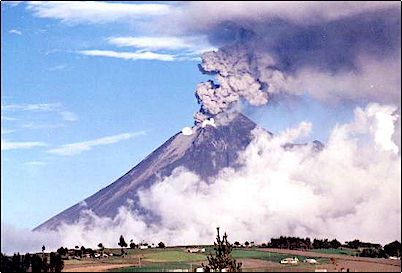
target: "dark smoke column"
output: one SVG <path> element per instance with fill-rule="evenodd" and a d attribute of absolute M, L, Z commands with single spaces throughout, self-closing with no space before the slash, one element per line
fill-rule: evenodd
<path fill-rule="evenodd" d="M 195 93 L 201 108 L 194 116 L 196 123 L 199 123 L 218 114 L 229 110 L 241 100 L 245 101 L 251 105 L 257 106 L 267 104 L 269 93 L 277 92 L 278 89 L 284 81 L 284 75 L 279 71 L 271 68 L 274 64 L 273 59 L 266 54 L 260 54 L 257 52 L 247 50 L 247 46 L 238 44 L 224 47 L 215 52 L 207 52 L 202 55 L 202 62 L 199 69 L 205 74 L 215 75 L 218 85 L 212 81 L 209 81 L 198 84 Z"/>

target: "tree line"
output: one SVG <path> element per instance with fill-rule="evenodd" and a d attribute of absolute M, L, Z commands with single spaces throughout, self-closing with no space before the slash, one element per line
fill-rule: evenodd
<path fill-rule="evenodd" d="M 61 272 L 64 267 L 64 262 L 59 254 L 52 251 L 49 255 L 43 253 L 41 254 L 31 254 L 27 253 L 24 255 L 20 255 L 20 253 L 15 254 L 12 256 L 7 256 L 1 253 L 1 265 L 0 272 Z"/>
<path fill-rule="evenodd" d="M 365 242 L 358 240 L 349 241 L 342 244 L 336 239 L 331 240 L 327 239 L 314 239 L 312 242 L 310 238 L 291 237 L 281 236 L 278 238 L 272 238 L 268 244 L 262 244 L 263 247 L 289 249 L 337 249 L 341 247 L 352 249 L 359 250 L 358 255 L 362 257 L 387 258 L 392 256 L 397 257 L 401 257 L 401 244 L 398 240 L 385 245 L 383 248 L 382 245 L 373 243 Z"/>

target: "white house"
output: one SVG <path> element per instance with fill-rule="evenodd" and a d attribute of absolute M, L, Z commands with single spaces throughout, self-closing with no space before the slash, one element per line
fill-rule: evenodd
<path fill-rule="evenodd" d="M 199 249 L 201 248 L 189 248 L 188 247 L 187 252 L 192 253 L 203 253 L 205 252 L 205 248 Z"/>
<path fill-rule="evenodd" d="M 302 262 L 312 264 L 317 264 L 318 263 L 317 260 L 313 259 L 306 259 Z"/>
<path fill-rule="evenodd" d="M 293 257 L 291 258 L 286 258 L 280 261 L 281 264 L 298 264 L 299 260 L 297 257 Z"/>

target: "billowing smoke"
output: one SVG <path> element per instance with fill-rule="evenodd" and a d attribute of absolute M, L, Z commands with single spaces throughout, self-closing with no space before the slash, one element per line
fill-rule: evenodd
<path fill-rule="evenodd" d="M 246 100 L 249 104 L 257 106 L 266 104 L 268 100 L 268 86 L 264 82 L 257 63 L 265 61 L 266 66 L 273 63 L 273 60 L 259 59 L 251 59 L 250 53 L 245 47 L 237 46 L 222 49 L 217 52 L 207 52 L 202 55 L 202 63 L 199 68 L 205 73 L 217 74 L 216 78 L 220 85 L 217 85 L 212 81 L 201 83 L 197 86 L 196 92 L 196 96 L 201 106 L 201 110 L 195 115 L 196 123 L 207 118 L 228 110 L 241 99 Z"/>
<path fill-rule="evenodd" d="M 208 35 L 211 43 L 221 47 L 218 51 L 203 53 L 200 68 L 201 72 L 215 76 L 215 80 L 199 84 L 196 90 L 196 96 L 202 108 L 195 115 L 196 123 L 229 109 L 240 102 L 245 102 L 250 105 L 258 106 L 266 104 L 273 95 L 280 93 L 288 93 L 294 95 L 308 94 L 315 98 L 325 102 L 342 102 L 349 100 L 369 102 L 394 103 L 400 100 L 401 79 L 400 48 L 400 7 L 389 4 L 365 4 L 360 7 L 353 5 L 348 13 L 342 7 L 338 10 L 325 4 L 295 3 L 277 4 L 275 9 L 272 4 L 263 4 L 261 10 L 254 15 L 246 13 L 254 4 L 242 11 L 239 7 L 232 9 L 225 15 L 211 20 L 206 27 L 186 26 L 191 30 L 196 30 Z M 207 9 L 203 15 L 193 15 L 200 20 L 206 20 L 208 14 L 217 11 Z M 289 11 L 294 9 L 300 5 L 300 11 L 292 15 Z M 195 10 L 190 4 L 190 13 Z"/>
<path fill-rule="evenodd" d="M 401 182 L 401 158 L 398 145 L 393 141 L 397 117 L 396 107 L 390 105 L 370 104 L 363 108 L 355 108 L 353 120 L 345 124 L 339 124 L 332 129 L 328 142 L 321 152 L 317 152 L 312 144 L 295 146 L 290 149 L 283 149 L 284 144 L 296 142 L 298 138 L 309 133 L 313 125 L 307 121 L 273 136 L 258 128 L 253 131 L 253 141 L 240 155 L 239 160 L 243 167 L 238 169 L 224 168 L 209 184 L 191 171 L 180 168 L 176 169 L 171 176 L 162 178 L 149 188 L 138 192 L 141 207 L 150 211 L 160 220 L 151 224 L 140 216 L 129 201 L 125 207 L 121 207 L 115 218 L 99 217 L 90 211 L 85 211 L 79 222 L 72 225 L 62 225 L 57 232 L 45 232 L 15 231 L 9 227 L 2 227 L 2 252 L 37 250 L 44 244 L 50 249 L 62 246 L 78 246 L 95 247 L 100 242 L 107 246 L 117 247 L 118 237 L 122 234 L 128 240 L 132 239 L 137 242 L 157 243 L 162 241 L 169 245 L 212 243 L 216 225 L 229 232 L 230 240 L 266 242 L 273 236 L 286 235 L 337 238 L 342 241 L 356 239 L 386 243 L 401 237 Z"/>

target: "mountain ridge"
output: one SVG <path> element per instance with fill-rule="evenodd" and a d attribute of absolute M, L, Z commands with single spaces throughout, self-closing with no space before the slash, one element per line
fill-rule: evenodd
<path fill-rule="evenodd" d="M 170 175 L 175 168 L 182 166 L 195 173 L 207 181 L 225 167 L 236 167 L 238 153 L 246 148 L 252 139 L 251 131 L 258 126 L 255 123 L 240 113 L 222 116 L 215 126 L 214 122 L 199 124 L 193 127 L 191 134 L 177 133 L 166 141 L 125 174 L 113 182 L 82 201 L 63 211 L 38 226 L 33 230 L 56 229 L 62 222 L 70 224 L 78 220 L 83 209 L 90 209 L 99 216 L 113 217 L 117 214 L 117 209 L 125 204 L 128 199 L 134 200 L 134 205 L 138 200 L 136 194 L 139 189 L 150 187 L 158 178 Z"/>

